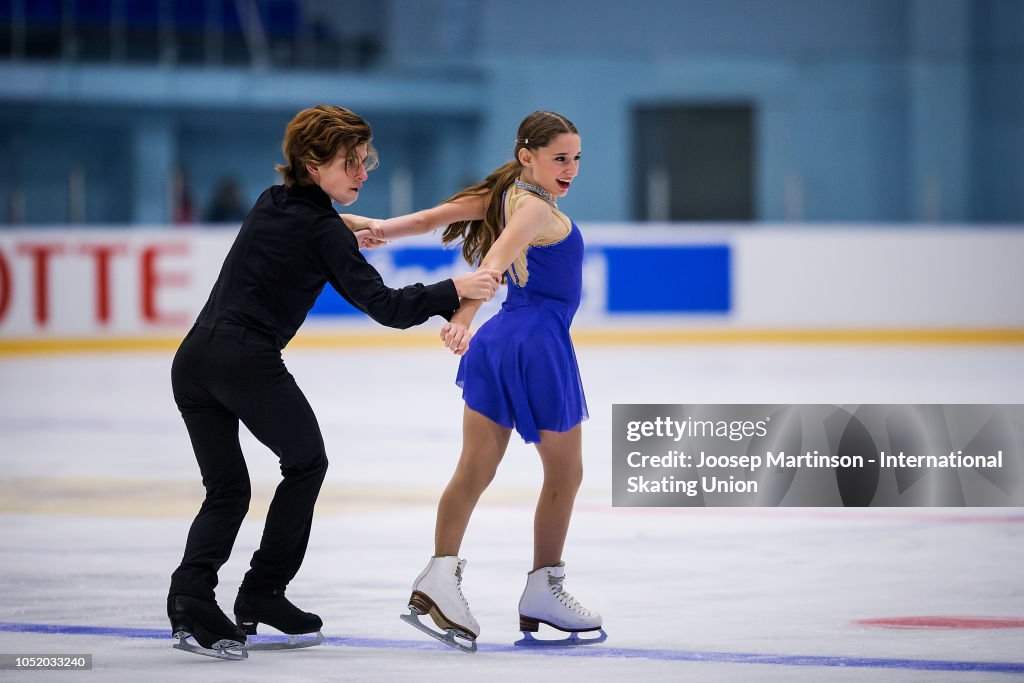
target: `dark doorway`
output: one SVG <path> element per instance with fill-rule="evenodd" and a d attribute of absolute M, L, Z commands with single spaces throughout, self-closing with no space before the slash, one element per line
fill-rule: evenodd
<path fill-rule="evenodd" d="M 748 221 L 754 219 L 754 108 L 750 105 L 660 105 L 639 107 L 634 110 L 634 136 L 636 155 L 633 200 L 635 219 L 648 221 Z"/>

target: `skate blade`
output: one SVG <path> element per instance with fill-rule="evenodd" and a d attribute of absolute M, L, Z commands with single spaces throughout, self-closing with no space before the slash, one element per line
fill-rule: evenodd
<path fill-rule="evenodd" d="M 326 641 L 321 631 L 317 631 L 314 637 L 301 637 L 304 636 L 311 636 L 312 634 L 287 635 L 287 640 L 283 641 L 278 640 L 262 642 L 256 642 L 250 641 L 247 649 L 250 651 L 265 651 L 288 650 L 298 649 L 317 646 Z"/>
<path fill-rule="evenodd" d="M 536 639 L 530 631 L 522 631 L 524 637 L 514 643 L 515 646 L 528 647 L 572 647 L 597 644 L 602 643 L 607 639 L 607 635 L 603 629 L 599 629 L 599 635 L 594 637 L 585 638 L 581 638 L 578 632 L 571 632 L 565 639 L 551 640 Z"/>
<path fill-rule="evenodd" d="M 438 640 L 451 648 L 468 653 L 475 653 L 477 650 L 477 644 L 475 640 L 467 638 L 464 634 L 452 628 L 447 629 L 444 633 L 435 630 L 422 623 L 419 618 L 419 614 L 411 608 L 409 613 L 400 615 L 400 618 L 415 628 Z M 458 640 L 459 639 L 465 640 L 469 642 L 469 646 Z"/>
<path fill-rule="evenodd" d="M 219 640 L 214 643 L 212 648 L 206 648 L 187 640 L 192 634 L 185 632 L 177 632 L 173 635 L 178 641 L 171 646 L 175 649 L 210 657 L 235 661 L 247 659 L 247 653 L 246 644 L 235 640 L 225 639 Z"/>

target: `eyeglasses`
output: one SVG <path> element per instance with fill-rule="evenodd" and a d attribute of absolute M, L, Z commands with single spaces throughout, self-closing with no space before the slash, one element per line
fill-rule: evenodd
<path fill-rule="evenodd" d="M 346 158 L 345 165 L 345 172 L 351 175 L 358 174 L 361 169 L 367 171 L 369 170 L 366 165 L 367 159 L 360 159 L 355 156 L 351 155 Z"/>

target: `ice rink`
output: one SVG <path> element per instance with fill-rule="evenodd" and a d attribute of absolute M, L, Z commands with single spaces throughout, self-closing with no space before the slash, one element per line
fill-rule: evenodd
<path fill-rule="evenodd" d="M 331 462 L 304 566 L 288 592 L 294 602 L 323 616 L 326 646 L 290 652 L 253 652 L 245 662 L 221 661 L 174 651 L 164 610 L 169 575 L 180 558 L 188 526 L 203 497 L 199 474 L 169 387 L 170 351 L 0 357 L 0 654 L 92 654 L 92 672 L 0 672 L 0 679 L 36 681 L 553 681 L 996 681 L 1024 677 L 1024 509 L 659 508 L 631 509 L 611 507 L 611 409 L 617 403 L 1024 403 L 1024 346 L 814 346 L 752 345 L 612 346 L 583 344 L 578 350 L 592 418 L 584 426 L 586 472 L 565 554 L 568 590 L 604 616 L 608 640 L 591 648 L 526 650 L 511 645 L 518 638 L 516 605 L 531 561 L 532 508 L 541 473 L 535 451 L 514 438 L 498 476 L 477 510 L 462 549 L 468 561 L 463 588 L 482 627 L 479 652 L 471 656 L 445 648 L 400 622 L 412 582 L 431 554 L 435 504 L 458 455 L 462 404 L 453 380 L 457 361 L 439 347 L 288 350 L 285 358 L 320 419 Z M 219 603 L 228 611 L 258 537 L 278 472 L 273 454 L 242 433 L 254 487 L 253 504 L 230 561 L 222 570 Z M 950 628 L 880 628 L 857 623 L 867 619 L 951 616 Z M 1017 628 L 967 628 L 978 617 L 1015 621 Z"/>

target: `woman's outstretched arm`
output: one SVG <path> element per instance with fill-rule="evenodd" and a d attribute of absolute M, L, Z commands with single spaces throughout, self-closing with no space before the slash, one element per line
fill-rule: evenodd
<path fill-rule="evenodd" d="M 350 214 L 341 214 L 342 218 L 352 231 L 369 230 L 376 240 L 387 241 L 428 233 L 440 227 L 461 221 L 478 220 L 484 217 L 485 204 L 483 195 L 466 195 L 440 205 L 405 215 L 386 219 L 376 219 Z"/>

